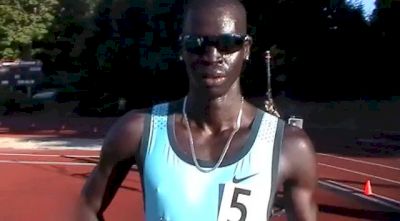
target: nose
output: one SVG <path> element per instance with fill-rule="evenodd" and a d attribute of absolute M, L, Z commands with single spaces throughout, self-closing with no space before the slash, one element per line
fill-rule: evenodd
<path fill-rule="evenodd" d="M 220 52 L 219 52 L 215 46 L 206 46 L 204 50 L 204 52 L 201 57 L 205 62 L 213 63 L 217 63 L 222 61 L 222 56 Z"/>

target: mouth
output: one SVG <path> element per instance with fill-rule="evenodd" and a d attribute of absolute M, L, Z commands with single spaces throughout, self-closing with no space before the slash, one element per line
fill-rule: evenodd
<path fill-rule="evenodd" d="M 193 69 L 195 73 L 199 78 L 197 79 L 199 80 L 207 87 L 214 87 L 219 86 L 223 84 L 227 78 L 227 75 L 222 67 L 218 65 L 203 65 L 202 63 L 198 64 L 199 63 L 194 63 Z"/>
<path fill-rule="evenodd" d="M 219 86 L 220 85 L 225 81 L 226 77 L 221 75 L 204 75 L 202 78 L 206 85 L 211 87 L 215 86 Z"/>

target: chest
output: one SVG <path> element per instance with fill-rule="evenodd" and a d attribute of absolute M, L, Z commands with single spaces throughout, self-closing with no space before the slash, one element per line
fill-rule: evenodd
<path fill-rule="evenodd" d="M 165 217 L 171 220 L 187 220 L 187 217 L 196 217 L 195 220 L 239 220 L 241 216 L 245 220 L 259 220 L 259 217 L 265 217 L 268 212 L 271 190 L 273 182 L 272 175 L 272 143 L 265 142 L 264 138 L 255 139 L 251 137 L 249 133 L 238 132 L 236 141 L 241 143 L 233 144 L 236 140 L 232 139 L 231 153 L 233 157 L 227 157 L 225 162 L 221 166 L 209 173 L 200 172 L 191 160 L 190 148 L 187 142 L 171 139 L 171 129 L 167 135 L 159 131 L 154 131 L 145 160 L 144 182 L 145 188 L 145 201 L 147 210 L 148 220 L 157 220 L 161 217 Z M 208 164 L 201 164 L 202 160 L 208 160 L 212 159 L 208 153 L 212 153 L 212 148 L 217 149 L 216 145 L 222 142 L 222 135 L 213 137 L 206 137 L 200 140 L 198 149 L 204 149 L 208 151 L 196 152 L 206 154 L 198 157 L 202 167 L 209 169 L 215 165 L 214 163 Z M 242 209 L 232 206 L 232 201 Z M 184 150 L 186 154 L 182 156 Z"/>
<path fill-rule="evenodd" d="M 218 133 L 205 133 L 195 129 L 191 129 L 191 134 L 189 134 L 187 129 L 182 125 L 177 124 L 175 132 L 175 137 L 178 149 L 184 154 L 190 157 L 193 151 L 196 157 L 196 158 L 203 161 L 207 161 L 216 163 L 223 156 L 225 160 L 233 158 L 241 152 L 245 147 L 248 140 L 249 142 L 250 129 L 242 128 L 236 132 L 233 130 L 229 130 Z"/>

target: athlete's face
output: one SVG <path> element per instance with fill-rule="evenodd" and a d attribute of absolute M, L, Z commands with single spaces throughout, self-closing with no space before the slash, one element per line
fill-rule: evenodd
<path fill-rule="evenodd" d="M 182 46 L 182 54 L 189 77 L 191 90 L 198 90 L 213 96 L 221 96 L 225 94 L 230 90 L 240 86 L 239 79 L 244 61 L 248 57 L 251 43 L 249 36 L 246 36 L 246 25 L 243 16 L 235 9 L 231 7 L 207 8 L 203 8 L 197 9 L 192 9 L 187 15 L 181 40 Z"/>

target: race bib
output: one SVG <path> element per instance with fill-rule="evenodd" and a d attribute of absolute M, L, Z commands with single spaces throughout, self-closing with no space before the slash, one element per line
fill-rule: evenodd
<path fill-rule="evenodd" d="M 261 211 L 256 211 L 262 206 L 257 204 L 257 189 L 252 188 L 248 185 L 233 183 L 225 183 L 220 208 L 218 217 L 218 221 L 248 221 L 259 220 L 260 218 L 257 219 L 258 213 Z"/>

